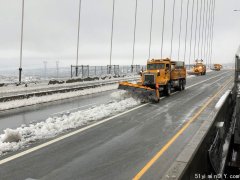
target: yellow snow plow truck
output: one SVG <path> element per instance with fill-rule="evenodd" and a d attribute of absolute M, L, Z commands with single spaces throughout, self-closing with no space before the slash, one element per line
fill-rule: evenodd
<path fill-rule="evenodd" d="M 206 67 L 203 63 L 203 60 L 196 60 L 196 64 L 193 66 L 192 71 L 189 71 L 188 74 L 191 75 L 206 75 Z"/>
<path fill-rule="evenodd" d="M 168 59 L 156 59 L 148 60 L 147 63 L 147 70 L 143 72 L 141 72 L 141 78 L 136 84 L 128 82 L 120 82 L 119 85 L 118 89 L 122 89 L 127 91 L 133 94 L 133 96 L 136 96 L 141 99 L 145 100 L 149 100 L 157 102 L 159 102 L 160 98 L 160 94 L 164 93 L 169 96 L 171 93 L 172 89 L 181 91 L 185 89 L 186 81 L 186 69 L 183 61 L 173 61 L 167 58 Z"/>
<path fill-rule="evenodd" d="M 220 71 L 222 67 L 222 65 L 220 64 L 214 64 L 213 70 L 218 71 Z"/>

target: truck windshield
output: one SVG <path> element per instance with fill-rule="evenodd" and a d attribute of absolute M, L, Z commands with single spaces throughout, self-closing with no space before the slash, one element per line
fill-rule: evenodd
<path fill-rule="evenodd" d="M 149 64 L 147 65 L 147 69 L 150 70 L 163 69 L 165 68 L 165 64 L 161 63 L 162 64 Z"/>

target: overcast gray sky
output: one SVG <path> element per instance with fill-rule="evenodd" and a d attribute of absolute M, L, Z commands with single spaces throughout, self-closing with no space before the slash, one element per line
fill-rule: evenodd
<path fill-rule="evenodd" d="M 78 7 L 79 0 L 25 0 L 24 42 L 23 45 L 23 66 L 28 68 L 43 67 L 42 61 L 48 61 L 48 66 L 55 66 L 55 61 L 60 60 L 60 66 L 68 66 L 75 64 L 76 54 Z M 81 24 L 80 39 L 79 64 L 100 65 L 105 65 L 109 64 L 109 58 L 111 26 L 112 0 L 82 0 Z M 235 53 L 240 42 L 240 12 L 234 12 L 233 9 L 240 9 L 240 0 L 216 0 L 215 24 L 214 31 L 213 56 L 213 62 L 225 63 L 232 62 Z M 0 68 L 18 68 L 19 62 L 21 19 L 21 0 L 0 0 Z M 121 65 L 126 64 L 131 64 L 134 20 L 134 12 L 135 0 L 116 0 L 116 8 L 114 28 L 113 49 L 112 63 Z M 148 57 L 148 49 L 150 20 L 151 0 L 138 0 L 139 4 L 138 8 L 135 64 L 145 64 Z M 151 58 L 160 58 L 163 0 L 154 0 L 153 28 Z M 172 10 L 173 0 L 167 0 L 166 9 L 166 20 L 164 42 L 164 57 L 169 57 L 170 49 Z M 177 58 L 178 39 L 179 27 L 180 0 L 176 0 L 176 7 L 173 52 L 173 59 Z M 183 53 L 186 11 L 186 4 L 187 0 L 183 0 L 183 18 L 181 48 L 181 58 L 183 61 Z M 190 0 L 190 7 L 193 0 Z M 195 61 L 192 57 L 191 62 Z M 187 52 L 189 54 L 189 47 Z"/>

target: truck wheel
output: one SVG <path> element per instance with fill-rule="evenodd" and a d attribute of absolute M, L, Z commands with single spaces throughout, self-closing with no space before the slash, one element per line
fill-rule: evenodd
<path fill-rule="evenodd" d="M 183 81 L 181 80 L 179 80 L 179 89 L 178 87 L 179 91 L 180 91 L 184 90 L 182 89 L 183 85 Z"/>
<path fill-rule="evenodd" d="M 166 87 L 166 95 L 169 96 L 171 95 L 171 84 L 169 82 Z"/>
<path fill-rule="evenodd" d="M 184 79 L 182 82 L 182 90 L 185 90 L 185 87 L 186 83 Z"/>

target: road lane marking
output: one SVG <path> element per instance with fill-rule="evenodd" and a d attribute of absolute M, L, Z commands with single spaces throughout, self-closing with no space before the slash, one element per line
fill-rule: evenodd
<path fill-rule="evenodd" d="M 185 89 L 187 89 L 202 83 L 215 78 L 223 75 L 227 73 L 228 73 L 230 72 L 227 72 L 223 73 L 219 75 L 213 77 L 202 81 L 189 86 Z"/>
<path fill-rule="evenodd" d="M 134 180 L 139 180 L 150 168 L 162 155 L 176 140 L 190 125 L 193 121 L 197 119 L 199 116 L 207 107 L 223 90 L 232 80 L 232 78 L 229 80 L 225 81 L 225 82 L 222 88 L 204 104 L 196 114 L 191 118 L 190 119 L 174 136 L 158 151 L 156 155 L 154 155 L 152 159 L 143 167 L 133 179 Z"/>
<path fill-rule="evenodd" d="M 59 137 L 55 139 L 54 139 L 42 144 L 29 149 L 14 155 L 1 160 L 0 161 L 0 165 L 1 165 L 8 162 L 23 156 L 25 155 L 33 152 L 43 148 L 57 142 L 67 138 L 84 131 L 96 126 L 104 123 L 118 117 L 128 113 L 145 106 L 149 105 L 151 103 L 146 103 L 136 107 L 129 110 L 116 115 L 95 123 L 83 128 L 77 130 L 69 133 L 65 135 Z M 217 77 L 221 75 L 217 75 L 218 76 L 215 76 L 206 80 L 200 82 L 192 85 L 186 88 L 187 89 L 195 86 L 207 81 Z M 166 97 L 162 97 L 159 99 L 163 99 Z M 224 74 L 220 74 L 222 75 Z"/>

